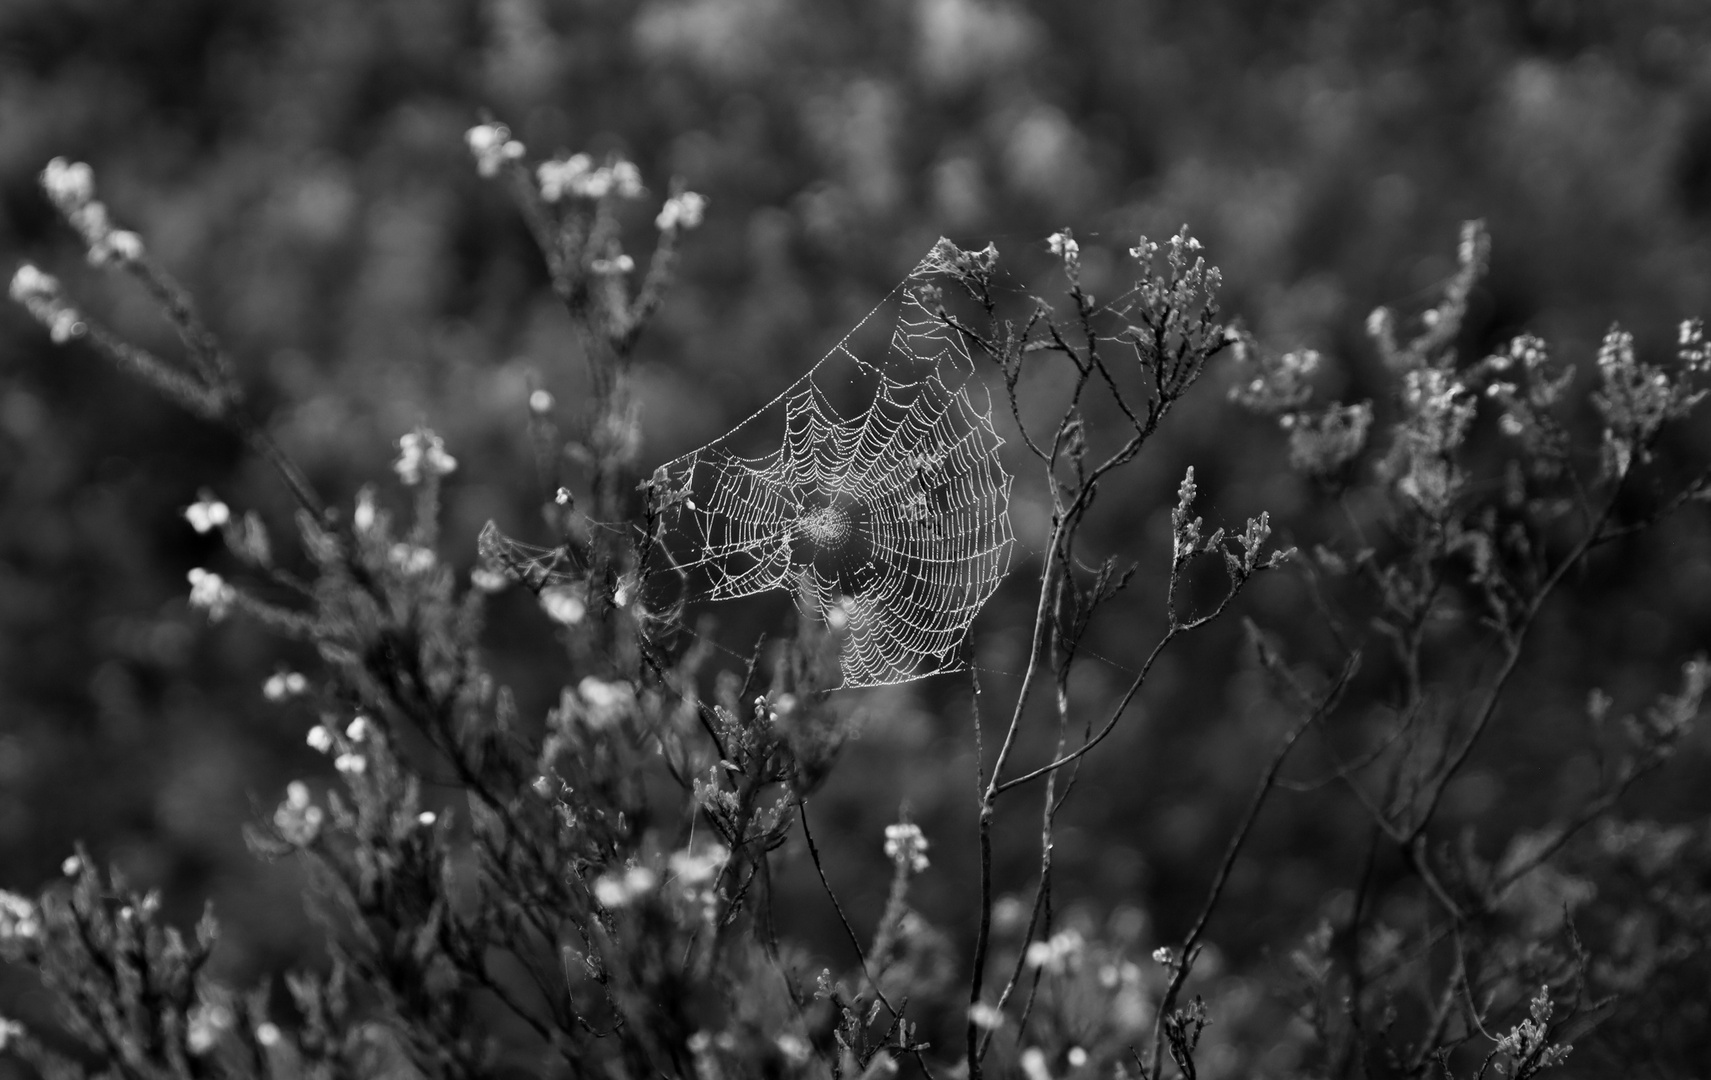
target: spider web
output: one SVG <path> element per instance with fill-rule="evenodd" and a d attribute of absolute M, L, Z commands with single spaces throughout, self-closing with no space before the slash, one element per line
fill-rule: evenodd
<path fill-rule="evenodd" d="M 973 619 L 1007 572 L 1013 537 L 1007 513 L 1011 478 L 1000 464 L 990 396 L 976 381 L 966 343 L 932 316 L 926 304 L 941 265 L 937 246 L 885 302 L 776 399 L 712 443 L 661 466 L 652 480 L 664 508 L 664 548 L 694 595 L 717 601 L 788 589 L 804 612 L 825 622 L 840 638 L 840 664 L 846 688 L 892 684 L 966 666 L 958 653 Z M 899 309 L 888 347 L 858 347 L 854 338 L 882 309 L 894 303 Z"/>

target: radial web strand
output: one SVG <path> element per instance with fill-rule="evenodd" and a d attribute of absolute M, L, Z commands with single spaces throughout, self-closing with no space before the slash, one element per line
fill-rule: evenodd
<path fill-rule="evenodd" d="M 966 343 L 932 317 L 922 298 L 938 271 L 932 254 L 892 294 L 899 313 L 888 346 L 855 344 L 867 318 L 821 361 L 773 401 L 718 440 L 661 466 L 652 481 L 664 511 L 663 543 L 674 570 L 684 573 L 693 596 L 722 600 L 788 589 L 805 613 L 825 621 L 839 637 L 844 687 L 885 685 L 962 667 L 961 646 L 971 623 L 1008 568 L 1013 538 L 1007 513 L 1011 479 L 1000 463 L 990 396 L 976 380 Z"/>

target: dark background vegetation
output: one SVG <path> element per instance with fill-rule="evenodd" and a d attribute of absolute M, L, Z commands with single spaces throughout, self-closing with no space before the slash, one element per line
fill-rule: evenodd
<path fill-rule="evenodd" d="M 525 439 L 525 397 L 537 378 L 573 418 L 583 377 L 563 313 L 508 199 L 474 174 L 461 135 L 488 108 L 535 151 L 619 152 L 637 161 L 658 197 L 672 175 L 711 198 L 706 224 L 687 241 L 681 280 L 639 350 L 644 462 L 662 461 L 717 436 L 807 368 L 905 274 L 938 235 L 1001 247 L 1027 289 L 1047 289 L 1043 236 L 1073 226 L 1096 295 L 1119 289 L 1125 248 L 1188 221 L 1226 272 L 1226 305 L 1269 346 L 1325 349 L 1327 395 L 1383 398 L 1388 386 L 1360 330 L 1374 305 L 1417 314 L 1452 268 L 1457 222 L 1484 216 L 1495 238 L 1492 272 L 1474 298 L 1465 345 L 1474 354 L 1528 328 L 1585 372 L 1605 326 L 1620 319 L 1655 359 L 1672 344 L 1674 320 L 1711 308 L 1711 17 L 1697 0 L 1181 0 L 1006 3 L 936 0 L 2 0 L 0 21 L 0 270 L 34 259 L 127 334 L 172 353 L 172 333 L 137 290 L 89 272 L 35 183 L 50 156 L 89 160 L 113 213 L 194 288 L 281 441 L 341 503 L 371 480 L 402 507 L 387 473 L 397 435 L 427 421 L 462 462 L 448 489 L 447 557 L 469 565 L 483 520 L 530 539 L 541 488 Z M 262 700 L 265 676 L 314 661 L 242 621 L 213 629 L 185 604 L 187 569 L 234 570 L 217 539 L 194 535 L 179 514 L 204 486 L 290 535 L 286 493 L 238 443 L 38 328 L 11 304 L 0 308 L 0 887 L 31 889 L 82 839 L 186 914 L 211 896 L 226 928 L 219 963 L 244 980 L 313 949 L 291 869 L 249 859 L 239 826 L 325 760 L 302 745 L 312 714 Z M 1280 723 L 1231 620 L 1170 655 L 1121 729 L 1086 766 L 1058 839 L 1059 905 L 1095 918 L 1135 910 L 1180 933 Z M 1480 817 L 1499 835 L 1546 817 L 1538 779 L 1578 768 L 1571 731 L 1592 686 L 1634 707 L 1705 643 L 1711 616 L 1711 529 L 1696 512 L 1601 559 L 1554 602 L 1493 737 L 1449 795 L 1450 819 Z M 1106 491 L 1087 554 L 1140 561 L 1131 602 L 1101 619 L 1076 706 L 1097 709 L 1156 634 L 1174 488 L 1185 464 L 1197 466 L 1205 514 L 1225 524 L 1268 509 L 1287 543 L 1342 534 L 1341 513 L 1285 470 L 1278 432 L 1225 403 L 1217 371 L 1150 448 L 1127 489 Z M 847 905 L 869 917 L 884 897 L 882 830 L 905 800 L 935 846 L 917 901 L 961 940 L 970 919 L 973 776 L 966 676 L 870 693 L 868 723 L 813 811 Z M 1357 874 L 1363 820 L 1353 803 L 1282 796 L 1263 820 L 1210 937 L 1236 965 L 1260 965 Z M 1022 483 L 1014 509 L 1022 570 L 975 625 L 975 652 L 989 698 L 1002 701 L 1024 660 L 1032 553 L 1044 536 L 1041 505 Z M 544 616 L 514 595 L 493 608 L 495 670 L 537 711 L 574 679 Z M 1673 821 L 1705 814 L 1703 737 L 1628 810 Z M 1315 632 L 1299 579 L 1277 574 L 1247 593 L 1240 610 L 1310 652 Z M 1001 832 L 1000 875 L 1017 889 L 1035 858 L 1031 808 Z M 825 902 L 803 875 L 785 879 L 793 918 L 824 927 Z M 735 608 L 715 633 L 732 650 L 748 647 L 766 610 Z M 1451 684 L 1481 661 L 1444 641 L 1441 676 Z M 636 206 L 632 250 L 647 250 L 655 200 Z"/>

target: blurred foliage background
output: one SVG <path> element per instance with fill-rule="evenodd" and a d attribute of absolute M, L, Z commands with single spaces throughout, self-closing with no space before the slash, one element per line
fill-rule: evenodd
<path fill-rule="evenodd" d="M 112 212 L 193 287 L 276 433 L 327 495 L 346 503 L 371 480 L 402 509 L 387 471 L 398 435 L 426 421 L 461 460 L 448 492 L 447 557 L 469 565 L 483 520 L 529 539 L 543 491 L 524 435 L 528 390 L 545 385 L 573 421 L 583 377 L 564 315 L 509 200 L 475 175 L 461 136 L 488 108 L 539 156 L 565 149 L 630 156 L 660 196 L 673 176 L 711 198 L 707 223 L 687 240 L 680 282 L 641 345 L 642 461 L 662 461 L 715 437 L 787 385 L 887 293 L 941 233 L 973 246 L 996 240 L 1025 292 L 1051 289 L 1043 236 L 1072 226 L 1095 294 L 1121 289 L 1125 248 L 1188 221 L 1226 275 L 1226 305 L 1270 347 L 1325 349 L 1327 394 L 1383 399 L 1389 387 L 1360 329 L 1376 304 L 1418 314 L 1452 268 L 1457 222 L 1484 216 L 1496 240 L 1492 273 L 1473 301 L 1465 345 L 1474 354 L 1528 328 L 1585 371 L 1602 330 L 1620 319 L 1655 357 L 1672 345 L 1674 320 L 1711 308 L 1711 14 L 1698 0 L 1034 0 L 7 0 L 0 4 L 0 254 L 36 261 L 127 335 L 171 354 L 177 342 L 140 291 L 90 271 L 35 183 L 51 156 L 90 161 Z M 83 838 L 186 916 L 211 897 L 227 929 L 219 963 L 245 979 L 312 950 L 291 869 L 249 859 L 239 829 L 294 777 L 328 765 L 302 743 L 312 715 L 262 700 L 266 675 L 314 660 L 242 621 L 212 629 L 185 605 L 187 569 L 232 570 L 218 539 L 194 535 L 180 515 L 202 487 L 265 516 L 289 550 L 289 499 L 241 445 L 0 305 L 0 887 L 33 887 Z M 1231 619 L 1166 657 L 1130 718 L 1085 768 L 1058 841 L 1059 910 L 1138 913 L 1180 933 L 1281 725 Z M 1604 558 L 1556 602 L 1495 734 L 1450 797 L 1449 814 L 1510 829 L 1547 816 L 1536 780 L 1578 767 L 1568 728 L 1594 685 L 1631 707 L 1666 685 L 1711 629 L 1711 528 L 1692 513 Z M 868 722 L 814 811 L 845 905 L 869 921 L 884 897 L 882 829 L 906 802 L 935 845 L 918 903 L 962 941 L 972 914 L 973 774 L 967 677 L 943 677 L 867 696 Z M 1117 554 L 1142 565 L 1130 602 L 1099 625 L 1076 705 L 1098 709 L 1156 635 L 1175 481 L 1193 463 L 1212 522 L 1270 510 L 1285 542 L 1309 544 L 1343 532 L 1341 513 L 1284 470 L 1279 433 L 1225 403 L 1216 373 L 1103 504 L 1089 557 Z M 1257 963 L 1359 872 L 1363 819 L 1353 803 L 1283 796 L 1270 809 L 1210 936 L 1235 964 Z M 989 701 L 1013 691 L 1026 648 L 1029 570 L 1045 526 L 1036 488 L 1022 481 L 1013 510 L 1023 546 L 1017 574 L 976 625 L 975 653 Z M 542 613 L 515 595 L 493 606 L 494 668 L 536 713 L 574 679 Z M 1702 739 L 1631 810 L 1675 821 L 1709 811 Z M 1310 651 L 1303 586 L 1285 573 L 1256 585 L 1240 608 Z M 834 954 L 830 911 L 809 875 L 785 876 L 789 911 Z M 1017 889 L 1036 860 L 1034 810 L 1018 805 L 999 873 Z M 741 651 L 783 604 L 721 612 L 720 641 Z M 632 251 L 648 250 L 654 202 L 636 205 Z M 1688 432 L 1679 448 L 1703 461 L 1711 436 Z M 1444 642 L 1447 679 L 1470 657 Z"/>

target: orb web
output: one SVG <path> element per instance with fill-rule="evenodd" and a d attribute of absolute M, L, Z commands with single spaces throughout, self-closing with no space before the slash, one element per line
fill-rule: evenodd
<path fill-rule="evenodd" d="M 939 265 L 937 247 L 891 295 L 815 366 L 766 406 L 712 443 L 661 466 L 652 482 L 664 508 L 663 544 L 673 569 L 689 580 L 691 595 L 720 600 L 788 589 L 804 612 L 823 621 L 838 635 L 844 687 L 892 684 L 963 667 L 960 650 L 971 623 L 1007 571 L 1013 539 L 1007 513 L 1011 479 L 1000 463 L 990 395 L 978 381 L 965 341 L 934 318 L 926 306 Z M 898 310 L 889 342 L 859 344 L 860 331 L 890 304 Z"/>

